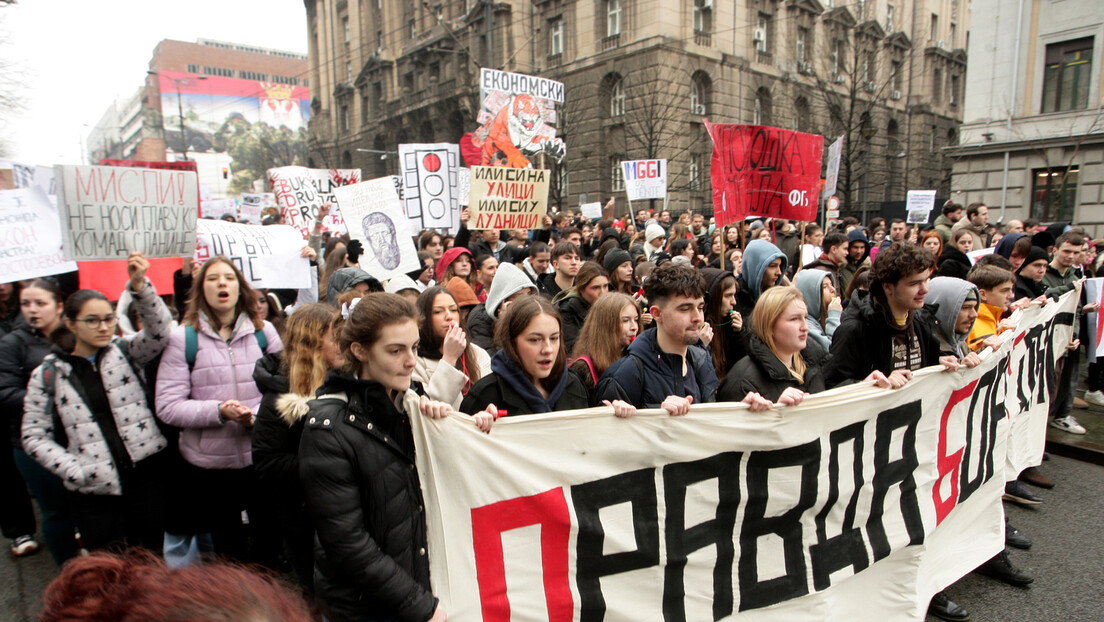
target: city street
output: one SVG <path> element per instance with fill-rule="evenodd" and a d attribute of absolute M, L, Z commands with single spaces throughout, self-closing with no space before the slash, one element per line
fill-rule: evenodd
<path fill-rule="evenodd" d="M 1036 578 L 1035 583 L 1026 589 L 1014 588 L 978 575 L 969 575 L 948 590 L 951 598 L 969 610 L 974 621 L 1018 620 L 1023 621 L 1060 620 L 1067 622 L 1098 620 L 1104 615 L 1104 592 L 1099 588 L 1104 582 L 1104 541 L 1099 532 L 1100 517 L 1104 515 L 1104 467 L 1054 455 L 1041 469 L 1057 483 L 1055 490 L 1039 492 L 1046 502 L 1033 510 L 1005 504 L 1011 523 L 1035 541 L 1030 551 L 1011 550 L 1012 561 Z M 57 570 L 46 551 L 16 561 L 6 550 L 0 555 L 0 622 L 31 622 L 41 609 L 41 595 Z"/>

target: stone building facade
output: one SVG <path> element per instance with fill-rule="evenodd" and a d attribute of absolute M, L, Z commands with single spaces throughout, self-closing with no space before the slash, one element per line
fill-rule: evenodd
<path fill-rule="evenodd" d="M 846 137 L 839 193 L 846 209 L 867 214 L 899 209 L 908 189 L 935 189 L 949 195 L 951 162 L 943 148 L 957 143 L 969 23 L 968 0 L 758 0 L 733 3 L 719 0 L 511 0 L 496 2 L 457 0 L 419 6 L 396 0 L 306 0 L 312 84 L 311 157 L 315 166 L 358 166 L 370 177 L 397 172 L 392 152 L 403 142 L 454 142 L 477 126 L 479 67 L 488 66 L 564 81 L 567 101 L 559 108 L 557 126 L 569 150 L 563 165 L 554 170 L 552 200 L 567 207 L 617 196 L 624 207 L 617 164 L 621 159 L 666 158 L 669 162 L 669 198 L 672 209 L 712 209 L 709 178 L 711 143 L 702 123 L 760 123 L 824 134 L 826 147 L 838 136 Z"/>
<path fill-rule="evenodd" d="M 987 19 L 977 24 L 972 34 L 976 51 L 969 71 L 961 145 L 949 150 L 954 160 L 952 184 L 955 200 L 964 203 L 983 202 L 990 206 L 990 221 L 1032 218 L 1045 222 L 1070 221 L 1086 225 L 1092 233 L 1104 233 L 1104 74 L 1104 13 L 1095 0 L 993 0 L 987 2 Z"/>

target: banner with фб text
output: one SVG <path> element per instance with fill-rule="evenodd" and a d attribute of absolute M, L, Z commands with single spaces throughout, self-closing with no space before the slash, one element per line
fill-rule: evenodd
<path fill-rule="evenodd" d="M 923 619 L 930 597 L 1002 550 L 1004 542 L 1002 495 L 1008 462 L 1038 464 L 1042 451 L 1017 442 L 1017 427 L 1046 428 L 1033 409 L 1045 404 L 1051 376 L 1042 374 L 1023 392 L 1008 374 L 1034 372 L 1020 362 L 1035 346 L 1034 365 L 1050 366 L 1071 333 L 1065 321 L 1076 303 L 1076 292 L 1057 303 L 1018 314 L 1020 326 L 1002 336 L 1004 345 L 973 369 L 944 374 L 939 367 L 919 371 L 908 385 L 895 391 L 862 384 L 811 395 L 801 405 L 758 414 L 732 403 L 695 406 L 686 417 L 669 417 L 662 411 L 643 411 L 631 419 L 615 418 L 604 408 L 499 419 L 490 435 L 481 434 L 467 415 L 455 414 L 442 420 L 413 417 L 417 462 L 425 501 L 432 586 L 452 620 L 495 622 L 526 620 L 788 620 Z M 1029 448 L 1033 455 L 1005 456 Z"/>

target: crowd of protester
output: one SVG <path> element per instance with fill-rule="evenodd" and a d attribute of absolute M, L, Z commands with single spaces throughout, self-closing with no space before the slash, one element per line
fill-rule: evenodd
<path fill-rule="evenodd" d="M 427 230 L 416 236 L 419 269 L 382 283 L 357 264 L 365 250 L 359 242 L 320 234 L 321 213 L 303 254 L 312 262 L 312 287 L 297 291 L 255 291 L 227 257 L 191 263 L 175 275 L 172 292 L 154 291 L 143 255 L 132 252 L 121 293 L 74 289 L 71 279 L 46 278 L 0 286 L 0 403 L 8 419 L 13 451 L 3 453 L 2 528 L 17 557 L 39 550 L 32 499 L 38 504 L 43 544 L 64 571 L 47 593 L 46 619 L 124 619 L 121 612 L 192 612 L 202 588 L 203 569 L 251 596 L 207 595 L 250 616 L 271 612 L 291 621 L 324 612 L 327 620 L 445 620 L 445 611 L 431 591 L 425 521 L 409 418 L 465 412 L 488 434 L 498 418 L 607 405 L 621 418 L 650 407 L 685 416 L 693 403 L 743 402 L 754 412 L 800 403 L 808 394 L 859 381 L 899 389 L 922 367 L 941 365 L 948 371 L 980 364 L 979 351 L 1001 345 L 994 337 L 1012 328 L 1011 311 L 1056 298 L 1099 269 L 1096 246 L 1079 227 L 1014 220 L 990 225 L 987 206 L 946 203 L 933 226 L 847 218 L 822 228 L 762 219 L 715 228 L 702 214 L 646 211 L 591 222 L 568 210 L 554 211 L 533 231 L 470 231 L 467 211 L 455 236 Z M 1075 435 L 1086 431 L 1073 417 L 1081 349 L 1075 339 L 1059 364 L 1050 425 Z M 1044 501 L 1023 484 L 1046 488 L 1055 485 L 1036 467 L 1006 486 L 1004 499 L 1024 505 Z M 1006 549 L 977 570 L 1019 587 L 1033 580 L 1014 565 Z M 931 613 L 947 620 L 965 619 L 968 613 L 940 592 L 930 604 Z M 1104 407 L 1104 374 L 1091 363 L 1084 401 Z M 172 598 L 127 598 L 142 586 L 165 591 L 182 586 Z M 261 578 L 213 559 L 258 564 L 274 574 Z M 1006 524 L 1007 546 L 1030 549 L 1030 538 Z"/>

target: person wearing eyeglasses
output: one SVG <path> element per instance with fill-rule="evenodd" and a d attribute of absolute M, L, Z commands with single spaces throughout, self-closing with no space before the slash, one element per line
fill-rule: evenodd
<path fill-rule="evenodd" d="M 145 275 L 150 263 L 137 251 L 128 257 L 129 291 L 144 328 L 133 336 L 116 337 L 117 318 L 110 302 L 102 293 L 91 289 L 78 290 L 63 305 L 63 329 L 53 333 L 54 349 L 32 373 L 24 402 L 22 442 L 26 454 L 60 478 L 68 492 L 70 510 L 85 548 L 92 550 L 121 546 L 140 546 L 160 552 L 163 540 L 167 438 L 159 430 L 141 369 L 165 348 L 173 320 Z"/>

